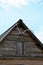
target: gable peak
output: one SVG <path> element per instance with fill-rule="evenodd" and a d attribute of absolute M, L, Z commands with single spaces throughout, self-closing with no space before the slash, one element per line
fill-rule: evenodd
<path fill-rule="evenodd" d="M 23 21 L 24 20 L 20 19 L 19 18 L 18 23 L 22 23 Z"/>

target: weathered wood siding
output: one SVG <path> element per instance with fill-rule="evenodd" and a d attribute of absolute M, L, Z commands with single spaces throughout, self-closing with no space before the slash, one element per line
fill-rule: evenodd
<path fill-rule="evenodd" d="M 43 65 L 43 61 L 41 60 L 42 61 L 38 60 L 0 60 L 0 65 Z"/>
<path fill-rule="evenodd" d="M 0 44 L 0 57 L 7 58 L 8 57 L 21 56 L 25 56 L 23 57 L 28 56 L 28 58 L 43 58 L 43 51 L 36 45 L 37 43 L 31 36 L 28 32 L 23 33 L 25 34 L 19 35 L 19 30 L 18 32 L 17 27 L 15 27 L 6 37 Z M 22 31 L 25 30 L 21 27 L 19 27 L 21 32 Z"/>

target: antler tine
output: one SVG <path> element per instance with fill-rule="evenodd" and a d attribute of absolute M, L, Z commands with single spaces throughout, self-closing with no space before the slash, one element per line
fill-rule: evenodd
<path fill-rule="evenodd" d="M 29 30 L 27 29 L 23 31 L 22 34 L 26 32 L 27 31 Z"/>
<path fill-rule="evenodd" d="M 21 34 L 20 30 L 18 26 L 18 22 L 17 24 L 17 29 L 19 33 L 20 34 Z"/>

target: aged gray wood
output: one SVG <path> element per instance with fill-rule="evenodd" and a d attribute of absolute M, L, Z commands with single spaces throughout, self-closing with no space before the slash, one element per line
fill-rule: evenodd
<path fill-rule="evenodd" d="M 22 42 L 17 42 L 17 53 L 19 56 L 22 55 Z"/>
<path fill-rule="evenodd" d="M 27 31 L 24 33 L 20 35 L 19 34 L 19 30 L 18 32 L 17 25 L 16 27 L 12 29 L 12 31 L 4 38 L 6 39 L 2 39 L 4 40 L 0 43 L 0 57 L 6 57 L 4 58 L 11 57 L 16 57 L 16 58 L 20 56 L 20 58 L 23 57 L 27 57 L 28 55 L 28 58 L 41 58 L 39 57 L 43 58 L 43 50 L 41 49 L 39 49 L 41 48 L 36 45 L 37 43 L 37 41 L 32 38 L 34 37 L 31 37 L 31 36 Z M 19 26 L 20 32 L 23 32 L 24 30 L 22 26 Z"/>

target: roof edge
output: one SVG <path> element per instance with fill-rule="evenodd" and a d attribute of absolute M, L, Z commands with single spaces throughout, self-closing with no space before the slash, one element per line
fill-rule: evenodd
<path fill-rule="evenodd" d="M 9 33 L 18 23 L 18 22 L 23 24 L 24 27 L 28 29 L 28 30 L 32 36 L 41 46 L 42 48 L 43 46 L 43 45 L 40 40 L 36 37 L 30 29 L 24 24 L 22 19 L 20 19 L 14 24 L 7 30 L 0 36 L 0 43 Z"/>
<path fill-rule="evenodd" d="M 24 20 L 20 19 L 8 29 L 2 34 L 0 36 L 0 43 L 8 34 L 17 24 L 19 21 L 19 23 L 23 21 Z"/>

